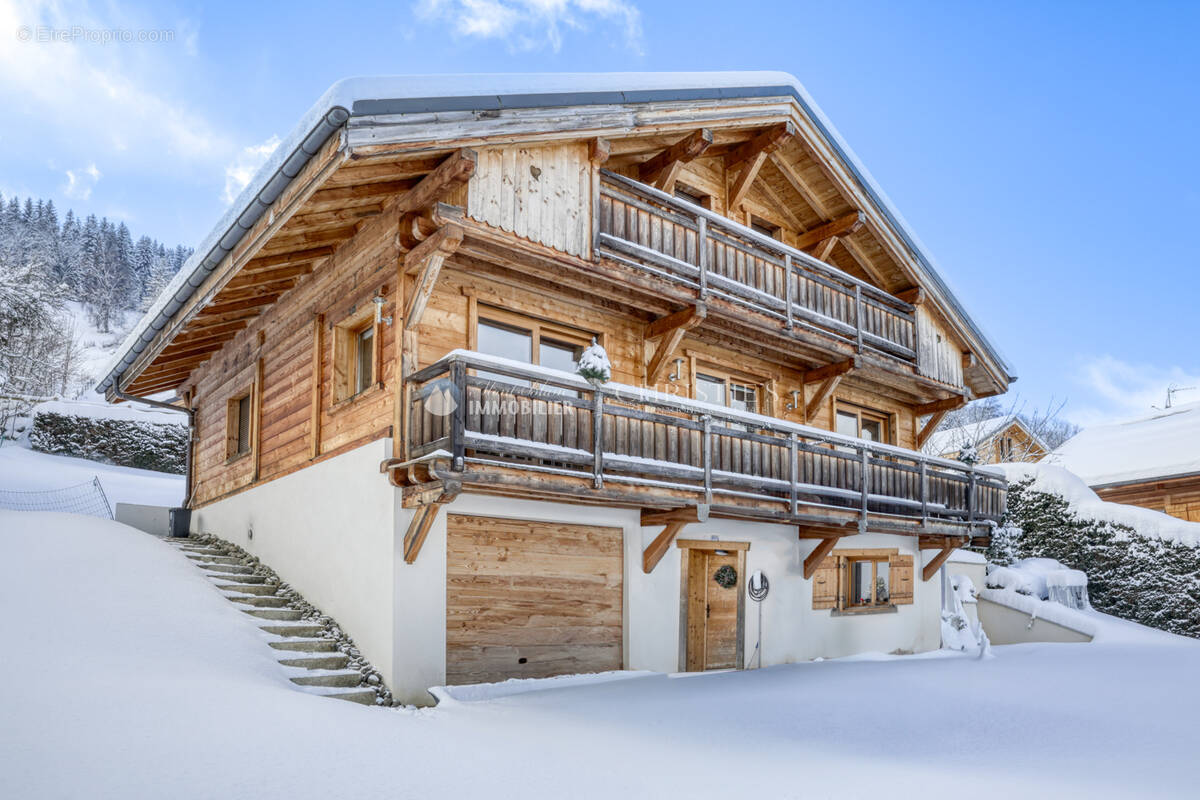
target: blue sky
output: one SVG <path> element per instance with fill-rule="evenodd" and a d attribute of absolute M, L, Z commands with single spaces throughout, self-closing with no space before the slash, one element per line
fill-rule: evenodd
<path fill-rule="evenodd" d="M 121 218 L 138 234 L 192 245 L 202 238 L 261 159 L 333 81 L 350 75 L 457 72 L 779 69 L 800 78 L 922 238 L 965 303 L 1021 375 L 1013 389 L 1026 409 L 1066 399 L 1065 415 L 1082 423 L 1125 417 L 1161 404 L 1168 383 L 1200 387 L 1200 363 L 1191 329 L 1200 288 L 1196 217 L 1200 216 L 1200 47 L 1200 3 L 1112 3 L 693 2 L 676 6 L 632 0 L 424 0 L 414 3 L 93 3 L 0 1 L 0 193 L 52 197 L 60 208 Z M 147 42 L 85 41 L 71 31 L 168 31 Z M 44 41 L 50 30 L 60 32 L 73 41 Z M 1200 390 L 1179 395 L 1177 402 L 1200 400 Z"/>

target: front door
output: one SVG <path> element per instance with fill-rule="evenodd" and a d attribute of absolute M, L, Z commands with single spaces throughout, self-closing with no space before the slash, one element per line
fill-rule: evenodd
<path fill-rule="evenodd" d="M 744 549 L 719 549 L 711 547 L 684 549 L 684 564 L 686 575 L 686 641 L 685 670 L 690 671 L 741 668 L 742 652 L 740 637 L 743 608 L 741 596 L 744 589 Z"/>

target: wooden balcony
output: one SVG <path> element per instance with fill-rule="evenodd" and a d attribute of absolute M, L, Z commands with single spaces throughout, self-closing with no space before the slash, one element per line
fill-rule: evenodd
<path fill-rule="evenodd" d="M 688 285 L 701 295 L 715 294 L 781 320 L 786 331 L 804 329 L 852 346 L 860 353 L 867 351 L 900 361 L 923 375 L 940 376 L 921 356 L 915 307 L 803 252 L 703 208 L 623 176 L 602 169 L 595 246 L 598 254 Z"/>
<path fill-rule="evenodd" d="M 987 535 L 1004 510 L 1007 482 L 996 472 L 755 414 L 751 414 L 641 388 L 609 383 L 598 387 L 574 375 L 465 351 L 455 351 L 409 378 L 406 422 L 408 447 L 406 465 L 439 462 L 432 473 L 474 491 L 651 509 L 703 506 L 712 516 L 798 524 L 839 535 L 867 531 L 970 537 Z"/>

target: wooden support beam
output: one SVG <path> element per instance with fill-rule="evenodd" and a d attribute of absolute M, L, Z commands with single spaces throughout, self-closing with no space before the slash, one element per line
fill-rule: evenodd
<path fill-rule="evenodd" d="M 839 541 L 837 537 L 823 538 L 817 545 L 815 549 L 805 558 L 803 566 L 803 578 L 810 579 L 813 575 L 822 561 L 827 557 Z"/>
<path fill-rule="evenodd" d="M 937 413 L 943 411 L 950 411 L 961 407 L 967 403 L 967 396 L 961 395 L 927 403 L 913 407 L 913 413 L 918 417 Z"/>
<path fill-rule="evenodd" d="M 702 128 L 685 137 L 639 166 L 639 177 L 642 182 L 653 184 L 656 188 L 669 193 L 673 192 L 675 183 L 682 166 L 703 154 L 713 144 L 713 135 L 711 130 Z"/>
<path fill-rule="evenodd" d="M 794 246 L 801 250 L 808 250 L 833 237 L 850 235 L 859 229 L 865 222 L 865 216 L 862 211 L 855 210 L 834 220 L 818 226 L 799 235 Z"/>
<path fill-rule="evenodd" d="M 944 418 L 950 412 L 947 410 L 942 410 L 932 414 L 921 429 L 916 438 L 916 449 L 920 450 L 936 430 Z"/>
<path fill-rule="evenodd" d="M 899 299 L 904 301 L 912 305 L 920 305 L 926 300 L 927 295 L 924 289 L 918 286 L 907 289 L 897 292 L 895 296 Z"/>
<path fill-rule="evenodd" d="M 651 543 L 645 550 L 643 554 L 643 570 L 644 574 L 650 574 L 668 550 L 671 543 L 682 529 L 689 523 L 685 521 L 668 522 L 663 530 Z"/>
<path fill-rule="evenodd" d="M 798 194 L 819 218 L 827 219 L 830 215 L 822 201 L 790 164 L 777 153 L 773 153 L 769 158 L 794 191 Z"/>
<path fill-rule="evenodd" d="M 444 481 L 444 485 L 440 495 L 426 504 L 419 507 L 414 514 L 406 532 L 403 543 L 403 556 L 405 563 L 410 564 L 415 563 L 424 542 L 441 506 L 452 501 L 459 494 L 460 484 Z"/>
<path fill-rule="evenodd" d="M 696 505 L 666 510 L 659 510 L 643 509 L 641 513 L 641 527 L 652 527 L 660 525 L 665 525 L 675 522 L 706 522 L 709 518 L 709 505 L 701 503 Z"/>
<path fill-rule="evenodd" d="M 839 241 L 839 237 L 833 236 L 826 240 L 813 250 L 813 255 L 819 260 L 828 263 L 833 250 Z"/>
<path fill-rule="evenodd" d="M 729 209 L 735 209 L 740 206 L 762 165 L 772 152 L 776 149 L 789 137 L 796 132 L 791 122 L 771 126 L 747 142 L 739 146 L 725 156 L 726 175 L 734 175 L 730 185 L 727 204 Z"/>
<path fill-rule="evenodd" d="M 608 139 L 600 137 L 595 137 L 589 141 L 589 161 L 595 166 L 601 166 L 607 162 L 611 154 L 611 144 Z"/>
<path fill-rule="evenodd" d="M 934 558 L 923 567 L 922 576 L 923 581 L 928 581 L 937 573 L 940 568 L 954 551 L 958 545 L 958 541 L 950 542 L 948 541 Z"/>
<path fill-rule="evenodd" d="M 849 372 L 862 366 L 861 358 L 856 356 L 841 362 L 838 362 L 803 373 L 802 381 L 805 385 L 826 380 L 833 377 L 845 375 Z"/>
<path fill-rule="evenodd" d="M 420 271 L 420 276 L 405 311 L 405 330 L 411 330 L 419 324 L 435 285 L 445 259 L 455 251 L 461 243 L 464 233 L 463 229 L 457 225 L 446 225 L 409 252 L 404 261 L 404 271 L 409 274 Z"/>
<path fill-rule="evenodd" d="M 656 320 L 649 325 L 646 334 L 646 340 L 659 339 L 655 352 L 647 365 L 646 385 L 652 386 L 658 383 L 671 357 L 676 351 L 685 333 L 696 327 L 706 318 L 707 308 L 703 302 Z"/>
<path fill-rule="evenodd" d="M 398 199 L 395 211 L 401 215 L 423 210 L 445 198 L 448 194 L 470 178 L 476 168 L 477 154 L 473 149 L 463 148 L 450 155 L 407 192 Z"/>
<path fill-rule="evenodd" d="M 821 406 L 832 394 L 840 383 L 843 375 L 834 375 L 823 382 L 818 388 L 815 394 L 808 402 L 805 407 L 805 420 L 813 418 L 818 412 Z"/>

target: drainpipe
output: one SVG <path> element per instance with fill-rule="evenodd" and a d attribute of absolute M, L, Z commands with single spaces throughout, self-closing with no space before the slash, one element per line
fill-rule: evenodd
<path fill-rule="evenodd" d="M 182 504 L 183 509 L 189 508 L 192 497 L 192 449 L 195 427 L 195 411 L 190 408 L 184 408 L 164 402 L 128 394 L 119 388 L 119 380 L 113 385 L 113 395 L 123 400 L 142 403 L 169 411 L 188 414 L 185 464 L 185 495 Z"/>

